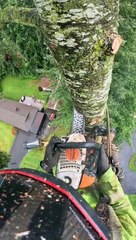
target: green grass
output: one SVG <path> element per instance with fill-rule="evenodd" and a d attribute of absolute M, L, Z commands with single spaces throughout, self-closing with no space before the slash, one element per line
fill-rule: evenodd
<path fill-rule="evenodd" d="M 37 148 L 39 149 L 34 149 L 28 152 L 28 153 L 24 158 L 21 164 L 21 167 L 24 168 L 28 168 L 35 169 L 41 171 L 43 171 L 41 167 L 40 166 L 40 161 L 42 161 L 44 156 L 45 148 Z"/>
<path fill-rule="evenodd" d="M 128 195 L 130 201 L 132 205 L 134 210 L 136 211 L 136 194 L 134 195 Z"/>
<path fill-rule="evenodd" d="M 136 172 L 136 154 L 134 154 L 129 161 L 129 169 L 132 171 Z"/>
<path fill-rule="evenodd" d="M 9 152 L 14 140 L 14 136 L 12 134 L 12 126 L 6 124 L 2 122 L 0 122 L 0 150 L 4 151 L 8 153 L 9 153 Z"/>
<path fill-rule="evenodd" d="M 4 94 L 4 97 L 10 99 L 16 100 L 18 101 L 21 97 L 22 96 L 30 96 L 30 98 L 33 94 L 36 98 L 43 100 L 47 101 L 46 100 L 48 96 L 47 94 L 43 94 L 43 93 L 38 91 L 38 82 L 40 81 L 33 78 L 21 78 L 9 76 L 2 81 L 2 90 Z"/>

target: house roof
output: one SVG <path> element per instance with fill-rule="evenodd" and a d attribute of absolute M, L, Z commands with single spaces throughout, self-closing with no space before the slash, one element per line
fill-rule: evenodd
<path fill-rule="evenodd" d="M 28 132 L 33 132 L 33 128 L 34 129 L 34 133 L 37 133 L 43 119 L 43 114 L 39 115 L 38 113 L 38 109 L 35 107 L 20 103 L 12 100 L 7 99 L 3 99 L 1 100 L 0 101 L 0 121 L 2 121 L 15 127 L 25 131 Z M 35 125 L 36 127 L 36 129 L 35 129 L 31 126 Z M 38 115 L 38 122 L 37 119 L 37 113 Z M 35 122 L 36 119 L 36 124 Z"/>

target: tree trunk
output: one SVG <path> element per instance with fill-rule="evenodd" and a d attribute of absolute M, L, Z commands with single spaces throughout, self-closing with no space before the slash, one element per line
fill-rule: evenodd
<path fill-rule="evenodd" d="M 116 32 L 117 28 L 118 13 L 119 7 L 119 0 L 47 0 L 35 0 L 35 5 L 39 15 L 40 20 L 35 23 L 41 27 L 45 35 L 46 41 L 64 76 L 69 90 L 71 94 L 75 107 L 80 113 L 84 114 L 87 124 L 94 124 L 103 120 L 107 104 L 108 94 L 109 93 L 112 76 L 112 69 L 114 56 L 111 52 L 111 33 Z M 28 17 L 30 23 L 30 14 L 25 15 L 25 21 Z M 33 22 L 35 20 L 33 15 Z M 23 19 L 22 23 L 24 23 Z"/>

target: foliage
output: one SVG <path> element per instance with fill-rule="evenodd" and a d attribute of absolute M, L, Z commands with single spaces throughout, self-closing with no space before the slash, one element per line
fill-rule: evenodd
<path fill-rule="evenodd" d="M 124 45 L 121 49 L 115 60 L 113 75 L 113 79 L 109 99 L 109 106 L 112 126 L 117 128 L 118 141 L 122 141 L 124 139 L 130 142 L 131 137 L 131 133 L 136 127 L 136 121 L 134 115 L 136 112 L 136 99 L 135 95 L 136 91 L 136 72 L 135 68 L 136 64 L 136 20 L 135 15 L 136 17 L 136 4 L 134 1 L 126 0 L 121 0 L 120 9 L 120 17 L 119 34 L 123 37 L 124 41 Z"/>
<path fill-rule="evenodd" d="M 2 40 L 0 44 L 4 48 L 1 50 L 3 50 L 0 54 L 0 62 L 3 67 L 2 68 L 0 72 L 1 77 L 2 76 L 6 75 L 5 76 L 10 74 L 15 75 L 15 74 L 23 76 L 32 76 L 30 75 L 39 76 L 43 76 L 47 70 L 54 67 L 54 64 L 49 52 L 44 41 L 44 38 L 41 32 L 33 28 L 15 24 L 7 24 L 4 30 L 5 33 L 2 32 L 1 35 Z M 2 36 L 6 33 L 5 37 Z"/>
<path fill-rule="evenodd" d="M 129 169 L 132 171 L 136 172 L 136 154 L 134 154 L 129 161 Z"/>
<path fill-rule="evenodd" d="M 7 167 L 7 165 L 11 157 L 10 155 L 5 152 L 0 151 L 0 169 L 2 169 L 6 167 Z"/>
<path fill-rule="evenodd" d="M 48 49 L 45 43 L 44 37 L 40 29 L 30 27 L 12 23 L 7 23 L 1 31 L 0 36 L 0 45 L 2 50 L 0 53 L 0 63 L 2 67 L 0 71 L 0 77 L 2 78 L 8 75 L 15 75 L 15 74 L 23 76 L 43 76 L 49 69 L 53 69 L 50 71 L 54 71 L 54 62 Z M 27 1 L 7 0 L 6 3 L 2 0 L 1 7 L 4 7 L 9 5 L 24 6 L 33 7 L 33 1 Z"/>

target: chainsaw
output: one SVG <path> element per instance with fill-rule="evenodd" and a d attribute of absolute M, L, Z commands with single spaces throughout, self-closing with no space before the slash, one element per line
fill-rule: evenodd
<path fill-rule="evenodd" d="M 71 134 L 66 137 L 61 139 L 61 141 L 55 143 L 55 151 L 59 151 L 59 156 L 53 163 L 53 160 L 50 166 L 52 167 L 56 166 L 55 175 L 60 179 L 67 183 L 69 185 L 76 189 L 80 189 L 89 187 L 89 186 L 93 185 L 96 179 L 97 168 L 97 164 L 99 157 L 100 148 L 102 143 L 97 143 L 97 136 L 106 136 L 111 133 L 108 132 L 108 127 L 101 125 L 88 128 L 85 129 L 85 123 L 83 115 L 79 113 L 74 109 L 73 120 L 72 125 Z M 45 164 L 44 161 L 41 163 L 41 167 L 45 170 L 49 169 L 48 167 L 48 163 Z M 107 154 L 109 158 L 109 162 L 112 166 L 111 158 L 112 159 L 111 155 Z M 91 140 L 87 137 L 87 136 L 91 136 Z M 110 143 L 109 146 L 110 148 Z"/>
<path fill-rule="evenodd" d="M 56 138 L 55 147 L 55 151 L 60 153 L 59 154 L 59 155 L 54 161 L 52 157 L 49 162 L 45 156 L 45 160 L 40 163 L 42 168 L 46 171 L 50 172 L 51 168 L 56 167 L 55 175 L 60 179 L 67 183 L 69 185 L 76 189 L 89 187 L 90 186 L 95 182 L 96 178 L 97 167 L 97 163 L 99 155 L 99 151 L 101 146 L 99 143 L 90 141 L 87 140 L 85 130 L 85 124 L 84 117 L 74 109 L 74 110 L 71 133 L 70 135 L 66 137 L 61 139 L 61 143 L 59 139 L 57 144 L 57 140 Z"/>

